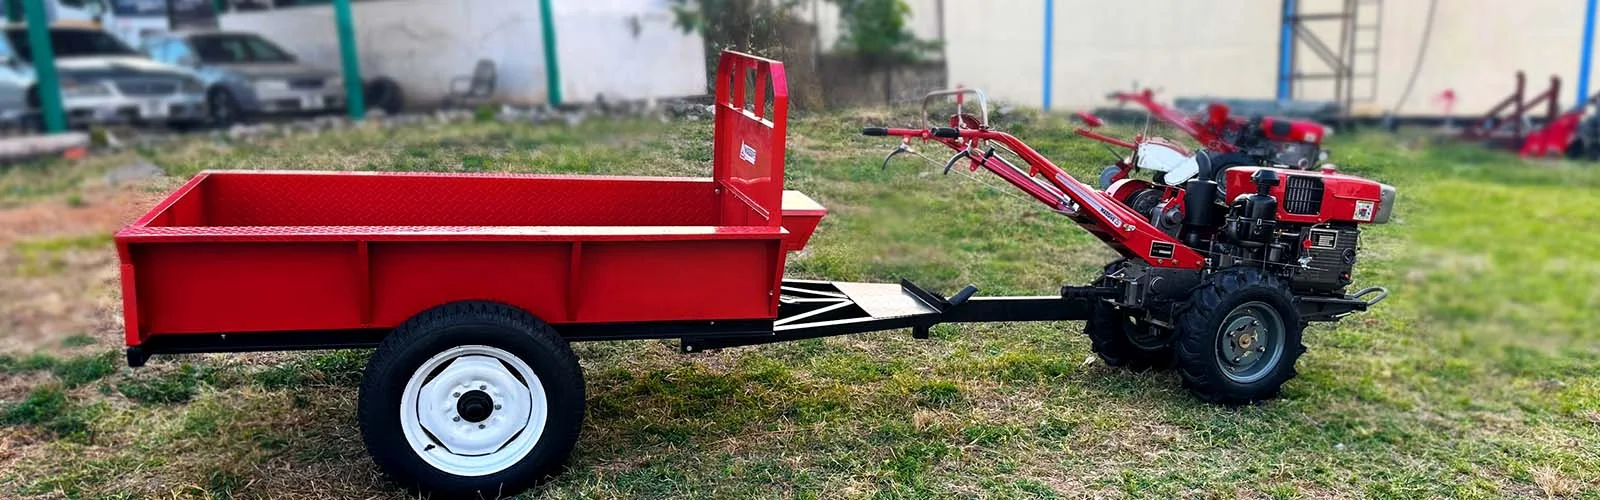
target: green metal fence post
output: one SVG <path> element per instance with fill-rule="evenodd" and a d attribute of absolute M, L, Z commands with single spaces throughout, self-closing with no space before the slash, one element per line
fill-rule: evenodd
<path fill-rule="evenodd" d="M 13 23 L 22 23 L 24 14 L 24 8 L 21 0 L 4 0 L 5 13 L 8 22 Z"/>
<path fill-rule="evenodd" d="M 352 120 L 359 121 L 365 118 L 365 105 L 363 91 L 363 82 L 360 71 L 350 0 L 334 0 L 337 30 L 340 46 L 343 76 L 347 94 L 346 99 L 349 115 Z"/>
<path fill-rule="evenodd" d="M 541 24 L 542 37 L 544 48 L 544 58 L 546 66 L 547 86 L 547 98 L 551 106 L 560 106 L 562 101 L 559 67 L 556 46 L 556 36 L 551 4 L 551 0 L 540 0 Z"/>
<path fill-rule="evenodd" d="M 42 0 L 24 0 L 26 21 L 31 52 L 36 74 L 35 92 L 43 119 L 46 132 L 53 133 L 64 132 L 67 126 L 60 89 L 60 84 L 50 39 L 48 14 Z"/>

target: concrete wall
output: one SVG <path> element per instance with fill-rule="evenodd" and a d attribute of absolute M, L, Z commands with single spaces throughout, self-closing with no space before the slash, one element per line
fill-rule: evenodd
<path fill-rule="evenodd" d="M 1106 92 L 1144 86 L 1159 88 L 1163 97 L 1207 95 L 1262 98 L 1275 97 L 1281 0 L 1230 0 L 1226 2 L 1198 2 L 1191 0 L 1144 0 L 1116 3 L 1093 0 L 1055 0 L 1053 100 L 1057 110 L 1103 106 Z M 1433 98 L 1446 89 L 1454 89 L 1458 97 L 1457 113 L 1483 112 L 1511 91 L 1515 71 L 1527 70 L 1531 88 L 1543 89 L 1552 73 L 1565 79 L 1563 107 L 1574 102 L 1584 3 L 1572 0 L 1474 1 L 1440 0 L 1430 47 L 1412 93 L 1401 108 L 1401 114 L 1438 114 L 1442 111 Z M 951 83 L 984 88 L 992 97 L 1034 107 L 1042 103 L 1043 0 L 945 0 L 944 28 Z M 1413 66 L 1428 8 L 1427 0 L 1391 0 L 1383 2 L 1376 96 L 1369 102 L 1356 104 L 1357 112 L 1375 113 L 1392 108 L 1400 98 Z M 1333 99 L 1331 84 L 1308 83 L 1298 88 L 1297 98 Z M 1336 11 L 1342 0 L 1301 0 L 1303 13 Z M 1329 44 L 1337 44 L 1337 21 L 1311 26 Z M 1298 54 L 1303 72 L 1323 71 L 1316 57 L 1303 47 Z"/>
<path fill-rule="evenodd" d="M 363 77 L 387 76 L 400 83 L 409 105 L 434 105 L 447 94 L 454 77 L 469 75 L 478 59 L 494 60 L 499 74 L 497 98 L 513 104 L 547 103 L 547 85 L 538 1 L 532 0 L 391 0 L 353 3 L 355 29 Z M 696 95 L 705 93 L 703 43 L 697 35 L 686 35 L 673 28 L 664 0 L 555 1 L 557 44 L 564 103 L 588 102 L 601 94 L 620 99 Z M 339 68 L 339 51 L 331 7 L 319 6 L 224 14 L 219 20 L 223 29 L 259 32 L 283 45 L 308 62 L 331 68 Z"/>
<path fill-rule="evenodd" d="M 674 18 L 665 0 L 567 0 L 553 2 L 564 101 L 569 102 L 587 102 L 603 94 L 607 100 L 673 97 L 706 94 L 705 43 L 697 33 L 685 33 L 674 25 Z M 511 3 L 537 3 L 530 0 L 519 0 Z"/>

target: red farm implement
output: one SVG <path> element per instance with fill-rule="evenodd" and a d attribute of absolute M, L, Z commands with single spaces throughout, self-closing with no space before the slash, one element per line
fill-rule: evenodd
<path fill-rule="evenodd" d="M 1561 114 L 1559 102 L 1561 82 L 1559 76 L 1551 76 L 1549 88 L 1531 98 L 1526 95 L 1526 75 L 1520 71 L 1515 74 L 1515 84 L 1513 92 L 1494 106 L 1480 118 L 1468 124 L 1462 132 L 1463 138 L 1501 144 L 1513 149 L 1518 149 L 1533 129 L 1532 118 L 1539 107 L 1544 107 L 1543 122 L 1548 125 L 1555 122 Z"/>
<path fill-rule="evenodd" d="M 1327 135 L 1327 128 L 1312 121 L 1270 117 L 1243 118 L 1232 115 L 1229 107 L 1221 103 L 1210 103 L 1203 115 L 1195 117 L 1156 101 L 1151 89 L 1138 92 L 1116 92 L 1107 96 L 1120 104 L 1133 103 L 1145 109 L 1151 116 L 1183 133 L 1214 155 L 1231 155 L 1226 161 L 1284 167 L 1303 170 L 1311 168 L 1327 158 L 1320 145 Z M 1086 112 L 1078 112 L 1078 116 L 1088 127 L 1075 130 L 1078 135 L 1132 152 L 1103 171 L 1099 185 L 1102 189 L 1141 170 L 1163 172 L 1162 181 L 1176 186 L 1197 173 L 1191 151 L 1175 141 L 1142 133 L 1131 140 L 1119 139 L 1091 130 L 1103 126 L 1103 120 Z"/>
<path fill-rule="evenodd" d="M 202 172 L 117 235 L 130 365 L 167 353 L 375 347 L 361 386 L 357 415 L 367 447 L 379 467 L 398 481 L 438 497 L 489 497 L 515 494 L 558 470 L 576 443 L 584 411 L 584 377 L 569 342 L 677 338 L 684 352 L 904 328 L 920 339 L 939 323 L 1082 320 L 1096 352 L 1110 365 L 1140 369 L 1177 368 L 1189 391 L 1208 402 L 1243 404 L 1272 398 L 1294 372 L 1303 326 L 1365 310 L 1387 294 L 1375 287 L 1348 294 L 1361 224 L 1384 222 L 1394 203 L 1394 189 L 1362 178 L 1219 161 L 1201 150 L 1198 173 L 1180 187 L 1124 178 L 1104 192 L 1077 181 L 1015 137 L 990 127 L 986 115 L 956 114 L 945 127 L 867 128 L 865 134 L 944 144 L 957 152 L 947 165 L 991 171 L 1097 236 L 1123 256 L 1085 286 L 1066 286 L 1047 296 L 984 297 L 971 285 L 948 298 L 907 283 L 857 283 L 784 279 L 786 253 L 803 247 L 826 210 L 802 194 L 783 190 L 787 88 L 780 62 L 724 52 L 719 65 L 711 178 L 361 173 Z M 1135 197 L 1155 205 L 1128 204 Z"/>

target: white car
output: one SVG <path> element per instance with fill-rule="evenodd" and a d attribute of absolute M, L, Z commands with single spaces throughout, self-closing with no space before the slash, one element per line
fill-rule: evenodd
<path fill-rule="evenodd" d="M 50 31 L 51 44 L 55 54 L 61 94 L 69 125 L 79 126 L 93 123 L 124 122 L 192 126 L 205 122 L 208 116 L 203 84 L 191 71 L 145 58 L 109 33 L 91 26 L 51 26 Z M 13 25 L 3 28 L 4 36 L 0 38 L 0 116 L 10 120 L 31 119 L 39 114 L 39 99 L 28 34 L 25 27 Z"/>

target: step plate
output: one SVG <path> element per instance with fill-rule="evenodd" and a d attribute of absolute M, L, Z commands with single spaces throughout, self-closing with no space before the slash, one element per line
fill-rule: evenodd
<path fill-rule="evenodd" d="M 939 313 L 937 310 L 904 290 L 900 284 L 890 283 L 869 283 L 835 282 L 834 286 L 871 317 L 876 318 L 889 318 Z"/>

